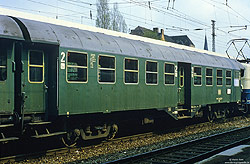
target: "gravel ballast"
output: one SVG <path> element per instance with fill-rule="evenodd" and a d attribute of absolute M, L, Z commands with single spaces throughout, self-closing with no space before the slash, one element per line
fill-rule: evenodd
<path fill-rule="evenodd" d="M 113 142 L 82 148 L 77 149 L 70 153 L 54 156 L 47 156 L 41 157 L 37 159 L 26 160 L 18 163 L 38 163 L 51 163 L 55 164 L 64 163 L 76 164 L 80 163 L 89 164 L 97 163 L 95 164 L 103 163 L 114 160 L 146 152 L 181 143 L 204 137 L 215 134 L 250 125 L 250 117 L 239 116 L 229 121 L 210 123 L 202 123 L 198 125 L 192 125 L 175 132 L 171 132 L 167 134 L 154 135 L 150 137 L 142 138 L 135 140 L 129 140 L 117 142 Z"/>

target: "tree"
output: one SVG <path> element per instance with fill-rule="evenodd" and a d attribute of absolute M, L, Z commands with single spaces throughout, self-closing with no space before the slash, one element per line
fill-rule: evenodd
<path fill-rule="evenodd" d="M 97 13 L 96 26 L 102 28 L 106 29 L 110 29 L 110 21 L 111 19 L 110 12 L 107 0 L 98 0 L 97 5 L 96 3 L 97 9 Z"/>
<path fill-rule="evenodd" d="M 111 26 L 112 30 L 117 31 L 125 32 L 126 34 L 127 30 L 127 26 L 125 21 L 123 17 L 118 9 L 118 5 L 116 2 L 113 7 L 112 13 L 111 16 L 112 20 L 111 21 Z"/>
<path fill-rule="evenodd" d="M 107 29 L 111 29 L 115 31 L 127 32 L 127 25 L 125 21 L 125 20 L 122 15 L 118 9 L 118 5 L 119 4 L 115 3 L 111 12 L 109 9 L 108 2 L 108 0 L 98 0 L 97 5 L 97 13 L 96 26 L 99 27 Z"/>

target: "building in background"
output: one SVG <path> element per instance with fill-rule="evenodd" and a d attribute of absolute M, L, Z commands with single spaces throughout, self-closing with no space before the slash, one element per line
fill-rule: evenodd
<path fill-rule="evenodd" d="M 164 30 L 162 28 L 160 32 L 159 33 L 159 28 L 153 28 L 153 30 L 148 29 L 143 27 L 137 26 L 133 31 L 132 29 L 130 34 L 135 35 L 144 36 L 142 37 L 147 37 L 160 40 L 166 40 L 164 41 L 175 43 L 192 47 L 196 47 L 195 46 L 192 41 L 191 41 L 187 35 L 173 36 L 169 36 L 164 34 Z"/>

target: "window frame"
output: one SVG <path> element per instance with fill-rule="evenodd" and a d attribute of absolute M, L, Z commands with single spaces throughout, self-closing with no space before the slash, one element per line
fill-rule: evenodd
<path fill-rule="evenodd" d="M 138 85 L 139 83 L 139 60 L 140 59 L 136 58 L 125 57 L 123 63 L 123 81 L 125 85 Z M 138 79 L 137 83 L 126 83 L 125 80 L 125 73 L 128 72 L 137 72 L 138 74 L 137 75 Z M 134 60 L 138 61 L 137 62 L 138 69 L 136 70 L 126 70 L 125 66 L 126 62 L 125 63 L 126 59 Z"/>
<path fill-rule="evenodd" d="M 202 66 L 193 66 L 193 85 L 196 86 L 202 86 L 202 81 L 203 83 L 202 76 Z M 201 79 L 201 84 L 195 84 L 195 76 L 202 78 Z M 195 68 L 200 68 L 201 70 L 201 75 L 195 75 L 195 71 L 194 73 Z"/>
<path fill-rule="evenodd" d="M 175 78 L 176 78 L 175 73 L 176 75 L 176 67 L 175 63 L 165 62 L 164 63 L 163 72 L 164 76 L 163 81 L 164 85 L 170 86 L 174 86 L 175 84 L 176 79 Z M 165 83 L 166 81 L 165 77 L 166 79 L 165 75 L 173 75 L 174 76 L 174 83 L 172 84 L 167 84 Z M 172 73 L 167 73 L 165 72 L 165 68 L 166 64 L 169 64 L 174 66 L 174 72 Z"/>
<path fill-rule="evenodd" d="M 226 82 L 226 86 L 228 86 L 228 87 L 232 86 L 232 78 L 233 80 L 232 75 L 232 70 L 226 70 L 225 76 Z M 229 85 L 227 85 L 227 79 L 230 79 L 231 80 L 231 84 Z M 230 71 L 231 76 L 229 77 L 227 77 L 227 71 Z"/>
<path fill-rule="evenodd" d="M 44 78 L 45 72 L 44 68 L 45 64 L 44 62 L 44 58 L 45 54 L 44 56 L 44 51 L 40 50 L 28 50 L 28 81 L 29 83 L 38 84 L 44 83 Z M 41 68 L 42 67 L 43 74 L 42 75 L 42 81 L 37 82 L 35 81 L 30 81 L 30 67 L 37 67 Z M 43 65 L 38 65 L 30 64 L 30 53 L 31 51 L 40 52 L 42 52 L 43 56 Z"/>
<path fill-rule="evenodd" d="M 205 76 L 205 80 L 206 86 L 213 86 L 214 81 L 213 80 L 213 73 L 214 69 L 211 67 L 206 67 Z M 212 76 L 207 76 L 207 69 L 213 70 L 212 71 Z M 207 82 L 207 78 L 212 78 L 212 85 L 208 85 Z"/>
<path fill-rule="evenodd" d="M 69 50 L 68 52 L 67 50 L 66 57 L 66 64 L 65 62 L 66 66 L 66 79 L 67 83 L 88 83 L 88 54 L 87 52 L 75 51 Z M 87 66 L 69 66 L 72 68 L 80 68 L 87 69 L 87 76 L 86 74 L 87 78 L 86 82 L 84 81 L 69 81 L 68 78 L 68 53 L 72 53 L 70 52 L 75 53 L 83 54 L 87 55 Z"/>
<path fill-rule="evenodd" d="M 152 60 L 146 60 L 145 63 L 145 84 L 148 85 L 158 85 L 159 81 L 158 77 L 159 79 L 158 75 L 159 71 L 159 66 L 158 61 Z M 152 73 L 157 74 L 157 83 L 155 84 L 151 83 L 147 83 L 147 73 L 149 73 L 154 74 Z M 147 71 L 147 62 L 153 62 L 157 63 L 157 72 L 153 72 Z"/>
<path fill-rule="evenodd" d="M 223 69 L 216 69 L 216 86 L 223 86 Z M 222 76 L 220 77 L 217 76 L 217 71 L 220 70 L 222 71 Z M 218 83 L 218 78 L 221 78 L 222 80 L 222 84 L 220 85 L 218 85 L 217 81 Z"/>
<path fill-rule="evenodd" d="M 97 61 L 98 59 L 97 64 L 97 82 L 100 84 L 115 84 L 116 82 L 116 75 L 117 77 L 116 72 L 116 56 L 112 55 L 102 54 L 98 54 L 98 58 Z M 114 70 L 115 72 L 115 77 L 114 82 L 100 82 L 99 80 L 99 76 L 100 70 Z M 113 57 L 115 60 L 114 66 L 115 68 L 114 69 L 108 68 L 100 68 L 99 63 L 99 58 L 100 56 Z"/>

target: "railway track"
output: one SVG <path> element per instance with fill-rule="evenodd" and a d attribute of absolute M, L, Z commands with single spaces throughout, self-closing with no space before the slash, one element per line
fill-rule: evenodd
<path fill-rule="evenodd" d="M 171 146 L 145 153 L 109 162 L 105 163 L 108 164 L 121 163 L 119 164 L 130 163 L 128 164 L 134 163 L 138 164 L 139 163 L 147 164 L 156 163 L 192 163 L 200 161 L 218 153 L 228 149 L 244 143 L 250 140 L 250 126 L 242 128 L 210 136 L 188 142 L 182 143 L 178 145 Z"/>
<path fill-rule="evenodd" d="M 94 147 L 100 147 L 111 144 L 112 143 L 120 143 L 128 141 L 130 141 L 142 138 L 151 137 L 154 135 L 152 132 L 147 132 L 149 133 L 137 134 L 135 135 L 122 137 L 113 139 L 113 140 L 102 141 L 102 142 L 98 144 L 94 144 L 90 146 L 80 147 L 74 146 L 76 147 L 72 147 L 66 148 L 68 147 L 59 148 L 48 150 L 44 150 L 36 152 L 22 154 L 9 156 L 5 157 L 0 157 L 0 164 L 3 163 L 17 162 L 26 160 L 38 158 L 44 156 L 55 156 L 60 155 L 77 152 L 82 151 L 84 148 L 85 152 L 87 149 L 91 149 Z"/>
<path fill-rule="evenodd" d="M 57 147 L 56 148 L 39 151 L 32 151 L 31 153 L 27 153 L 9 156 L 7 157 L 0 157 L 0 163 L 16 162 L 23 161 L 30 161 L 35 160 L 41 158 L 50 158 L 54 156 L 56 157 L 61 156 L 63 156 L 71 154 L 75 155 L 76 153 L 85 152 L 85 153 L 84 157 L 89 158 L 94 157 L 94 155 L 92 156 L 87 155 L 88 157 L 85 156 L 88 151 L 90 153 L 99 148 L 102 149 L 100 148 L 108 147 L 106 148 L 113 147 L 109 145 L 125 145 L 131 141 L 131 142 L 137 140 L 149 138 L 150 140 L 150 137 L 158 136 L 159 135 L 154 133 L 150 132 L 149 133 L 145 133 L 128 136 L 116 138 L 111 140 L 107 140 L 100 142 L 95 142 L 91 144 L 86 145 L 86 142 L 81 145 L 70 148 L 60 147 L 61 148 Z M 187 126 L 186 130 L 190 130 L 198 128 L 206 128 L 206 126 L 212 126 L 207 122 L 202 122 L 204 123 L 200 123 Z M 180 129 L 184 129 L 184 127 L 180 128 L 180 127 L 176 129 L 172 129 L 171 131 L 162 132 L 161 134 L 163 134 L 175 131 L 179 131 Z M 234 118 L 228 119 L 228 121 L 233 120 L 240 120 L 243 118 L 239 117 Z M 106 153 L 104 152 L 98 155 L 104 154 Z M 123 161 L 118 161 L 121 162 Z"/>

